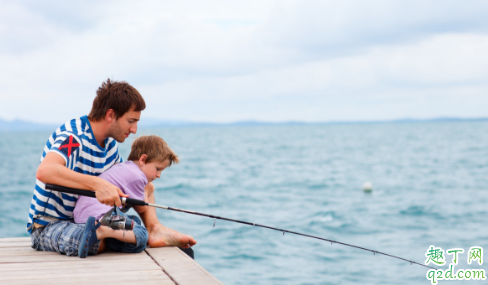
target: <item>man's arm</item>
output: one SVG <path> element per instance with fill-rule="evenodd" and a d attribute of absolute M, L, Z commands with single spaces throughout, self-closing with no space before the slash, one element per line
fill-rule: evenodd
<path fill-rule="evenodd" d="M 67 168 L 65 165 L 65 160 L 58 154 L 49 151 L 39 166 L 36 173 L 36 178 L 44 183 L 54 184 L 73 188 L 89 190 L 95 191 L 96 196 L 99 202 L 111 206 L 115 205 L 120 206 L 121 202 L 119 196 L 128 197 L 128 195 L 124 194 L 119 188 L 108 182 L 98 177 L 79 173 Z"/>

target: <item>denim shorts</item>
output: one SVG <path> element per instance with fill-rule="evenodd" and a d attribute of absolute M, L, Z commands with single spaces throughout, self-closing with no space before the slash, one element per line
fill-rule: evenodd
<path fill-rule="evenodd" d="M 61 220 L 59 221 L 51 222 L 46 226 L 34 229 L 31 234 L 31 247 L 40 251 L 51 251 L 70 256 L 78 256 L 78 249 L 84 230 L 85 224 L 77 224 L 72 220 Z M 99 242 L 97 242 L 89 248 L 88 255 L 96 255 L 99 246 Z"/>
<path fill-rule="evenodd" d="M 78 250 L 84 230 L 85 224 L 77 224 L 72 220 L 63 220 L 49 223 L 47 226 L 38 228 L 33 230 L 31 236 L 31 247 L 40 251 L 51 251 L 70 256 L 78 256 Z M 137 243 L 135 244 L 127 243 L 111 238 L 106 238 L 105 240 L 107 247 L 114 251 L 129 253 L 138 253 L 143 251 L 146 247 L 148 240 L 148 232 L 144 226 L 142 226 L 141 221 L 139 217 L 130 215 L 130 218 L 134 220 L 135 224 L 133 231 L 135 235 Z M 96 255 L 101 241 L 98 241 L 89 248 L 88 255 Z"/>

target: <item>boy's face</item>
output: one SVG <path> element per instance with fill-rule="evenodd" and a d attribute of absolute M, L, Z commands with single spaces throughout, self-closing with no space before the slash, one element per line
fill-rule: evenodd
<path fill-rule="evenodd" d="M 148 180 L 148 182 L 152 182 L 153 181 L 161 176 L 161 172 L 169 165 L 169 159 L 167 159 L 163 162 L 159 162 L 155 161 L 148 163 L 145 164 L 141 166 L 141 170 L 146 176 Z"/>

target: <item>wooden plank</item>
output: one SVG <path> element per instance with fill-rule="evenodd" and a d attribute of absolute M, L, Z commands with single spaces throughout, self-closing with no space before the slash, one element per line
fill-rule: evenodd
<path fill-rule="evenodd" d="M 91 255 L 86 258 L 80 260 L 86 260 L 92 257 L 98 258 L 102 257 L 107 258 L 119 258 L 122 256 L 125 258 L 134 259 L 138 259 L 143 258 L 148 255 L 143 252 L 139 253 L 125 253 L 109 251 L 101 254 L 95 255 Z M 79 258 L 76 256 L 68 256 L 64 254 L 61 254 L 57 252 L 45 251 L 38 251 L 31 248 L 24 250 L 24 254 L 31 255 L 38 255 L 37 253 L 48 255 L 55 257 L 61 256 L 69 259 L 74 257 Z M 14 251 L 16 250 L 14 250 L 10 251 L 6 250 L 3 252 L 8 253 Z M 23 253 L 19 252 L 19 256 Z"/>
<path fill-rule="evenodd" d="M 150 280 L 144 281 L 139 280 L 137 281 L 137 285 L 177 285 L 170 279 L 169 280 L 157 281 Z M 136 285 L 134 282 L 135 281 L 130 281 L 126 282 L 117 282 L 116 285 Z M 92 282 L 91 284 L 93 284 Z"/>
<path fill-rule="evenodd" d="M 0 238 L 0 243 L 4 243 L 19 242 L 31 242 L 31 238 L 29 237 L 21 237 L 17 238 Z"/>
<path fill-rule="evenodd" d="M 79 266 L 80 264 L 65 264 L 55 263 L 39 264 L 43 266 L 34 267 L 32 263 L 14 264 L 8 264 L 2 265 L 0 271 L 2 276 L 18 276 L 20 271 L 22 275 L 27 276 L 34 275 L 51 274 L 53 275 L 60 271 L 64 274 L 72 274 L 88 272 L 92 273 L 103 272 L 117 272 L 121 270 L 125 271 L 156 270 L 162 271 L 159 265 L 152 261 L 141 263 L 139 262 L 135 263 L 117 264 L 109 263 L 103 266 L 99 263 L 93 263 L 83 266 Z"/>
<path fill-rule="evenodd" d="M 103 264 L 108 262 L 112 262 L 116 264 L 122 264 L 138 262 L 147 262 L 151 260 L 148 256 L 148 260 L 141 258 L 136 259 L 130 258 L 126 258 L 128 259 L 122 257 L 118 258 L 114 258 L 96 257 L 90 256 L 86 258 L 82 259 L 76 256 L 55 255 L 55 258 L 50 257 L 48 258 L 42 258 L 41 262 L 37 262 L 38 258 L 37 257 L 35 262 L 31 261 L 31 256 L 25 256 L 15 260 L 11 259 L 17 262 L 3 262 L 2 266 L 6 264 L 29 264 L 36 263 L 34 264 L 49 263 L 64 263 L 68 264 L 72 263 L 87 264 L 94 263 L 99 264 Z"/>
<path fill-rule="evenodd" d="M 30 244 L 27 248 L 26 246 L 20 247 L 0 247 L 0 256 L 3 252 L 16 251 L 36 251 L 36 250 L 30 247 Z"/>
<path fill-rule="evenodd" d="M 40 255 L 34 254 L 26 256 L 20 255 L 19 256 L 13 255 L 0 255 L 0 263 L 33 263 L 50 261 L 73 262 L 88 262 L 90 258 L 96 257 L 96 260 L 102 262 L 116 258 L 121 258 L 121 253 L 105 253 L 98 255 L 94 256 L 90 256 L 82 259 L 75 256 L 68 256 L 53 252 L 48 252 L 50 253 Z M 141 260 L 148 259 L 147 254 L 140 253 L 138 254 L 124 254 L 123 259 L 134 262 Z"/>
<path fill-rule="evenodd" d="M 12 242 L 4 243 L 0 243 L 0 248 L 17 247 L 31 247 L 31 242 L 20 241 L 18 242 Z"/>
<path fill-rule="evenodd" d="M 42 270 L 57 271 L 61 271 L 66 269 L 77 268 L 84 268 L 88 269 L 93 268 L 100 268 L 110 270 L 113 268 L 125 268 L 136 263 L 132 262 L 118 262 L 115 260 L 103 263 L 96 261 L 88 263 L 80 263 L 72 264 L 74 263 L 56 262 L 30 263 L 12 263 L 2 264 L 0 267 L 0 274 L 10 271 Z M 162 269 L 152 260 L 148 261 L 138 261 L 137 264 L 141 266 L 146 266 L 147 269 L 157 269 L 153 266 L 157 266 L 157 268 Z"/>
<path fill-rule="evenodd" d="M 149 248 L 144 252 L 136 254 L 128 254 L 113 252 L 104 253 L 82 259 L 53 252 L 37 251 L 31 248 L 30 238 L 16 238 L 0 239 L 0 284 L 85 284 L 101 283 L 106 284 L 148 284 L 171 285 L 214 284 L 223 284 L 176 247 L 156 248 Z"/>
<path fill-rule="evenodd" d="M 131 277 L 127 277 L 129 278 L 110 280 L 103 280 L 85 279 L 81 279 L 74 281 L 72 279 L 50 280 L 47 284 L 91 284 L 117 285 L 124 284 L 137 285 L 142 284 L 165 285 L 177 285 L 171 280 L 153 278 L 149 279 L 145 278 L 141 278 L 135 279 Z M 14 281 L 9 281 L 8 284 L 11 285 L 39 285 L 39 283 L 34 280 L 16 280 Z"/>
<path fill-rule="evenodd" d="M 66 256 L 66 255 L 55 252 L 43 251 L 38 251 L 34 249 L 30 248 L 24 248 L 26 247 L 22 248 L 4 249 L 0 250 L 0 256 L 14 255 L 15 256 L 39 256 L 43 255 L 52 256 L 62 256 L 69 257 L 73 258 L 74 257 L 78 258 L 78 256 Z M 125 253 L 109 252 L 105 252 L 96 256 L 106 256 L 121 257 L 118 255 L 123 255 L 125 259 L 127 257 L 132 258 L 136 255 L 148 255 L 144 253 L 129 253 L 123 254 Z M 87 257 L 88 258 L 92 257 L 91 256 L 91 255 Z M 137 257 L 140 258 L 140 256 Z"/>
<path fill-rule="evenodd" d="M 200 284 L 217 284 L 221 285 L 224 283 L 221 282 L 202 267 L 187 255 L 176 247 L 165 247 L 161 248 L 146 248 L 146 252 L 163 268 L 164 272 L 170 276 L 176 283 L 181 285 Z"/>
<path fill-rule="evenodd" d="M 42 281 L 53 279 L 53 276 L 56 276 L 56 279 L 65 279 L 70 278 L 74 280 L 81 278 L 100 278 L 108 280 L 111 280 L 111 277 L 134 276 L 138 277 L 143 276 L 149 277 L 150 276 L 162 276 L 166 279 L 170 279 L 161 269 L 153 270 L 137 270 L 131 271 L 120 269 L 117 271 L 97 271 L 85 270 L 81 272 L 67 272 L 64 270 L 54 275 L 50 272 L 38 272 L 41 274 L 27 274 L 27 272 L 23 272 L 26 274 L 4 275 L 0 276 L 0 282 L 4 281 L 13 280 L 28 280 L 30 279 L 37 280 L 41 283 L 43 283 Z"/>
<path fill-rule="evenodd" d="M 99 284 L 103 283 L 105 285 L 111 284 L 115 284 L 119 285 L 122 281 L 126 284 L 131 283 L 132 285 L 139 284 L 146 282 L 150 282 L 150 284 L 171 285 L 177 285 L 165 275 L 149 275 L 145 274 L 143 275 L 130 275 L 108 276 L 100 276 L 96 277 L 90 276 L 72 276 L 68 277 L 60 278 L 56 275 L 52 275 L 47 279 L 29 279 L 7 280 L 4 282 L 0 278 L 0 283 L 4 284 L 24 285 L 29 284 Z"/>
<path fill-rule="evenodd" d="M 0 255 L 3 256 L 13 255 L 16 256 L 31 256 L 35 255 L 39 256 L 44 255 L 60 255 L 59 253 L 43 251 L 38 251 L 31 248 L 27 250 L 25 250 L 25 248 L 19 247 L 17 251 L 16 249 L 18 248 L 8 250 L 4 249 L 0 251 Z M 20 250 L 20 249 L 24 249 L 24 250 Z"/>
<path fill-rule="evenodd" d="M 0 248 L 0 256 L 12 255 L 23 256 L 29 256 L 36 255 L 38 256 L 43 255 L 62 256 L 67 256 L 65 255 L 56 252 L 46 251 L 38 251 L 30 247 L 15 247 L 11 248 Z M 108 256 L 119 257 L 120 254 L 124 255 L 124 257 L 132 257 L 135 255 L 146 255 L 145 253 L 127 254 L 115 252 L 111 252 L 110 251 L 102 253 L 102 256 Z M 66 257 L 78 257 L 76 256 L 68 256 Z M 91 255 L 87 257 L 88 258 L 92 257 L 91 256 Z M 96 255 L 99 256 L 101 255 Z"/>

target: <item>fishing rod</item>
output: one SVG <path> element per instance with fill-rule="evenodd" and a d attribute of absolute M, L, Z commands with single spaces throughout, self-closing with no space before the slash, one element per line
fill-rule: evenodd
<path fill-rule="evenodd" d="M 417 262 L 393 255 L 378 251 L 354 245 L 311 235 L 301 233 L 258 224 L 245 221 L 238 220 L 197 212 L 160 205 L 148 203 L 142 200 L 120 197 L 122 203 L 126 204 L 142 206 L 147 206 L 185 213 L 212 218 L 214 219 L 214 228 L 216 219 L 239 223 L 247 225 L 265 228 L 281 232 L 284 234 L 289 233 L 301 236 L 312 238 L 329 242 L 332 244 L 338 244 L 363 250 L 371 252 L 375 255 L 378 254 L 394 258 L 408 262 L 412 265 L 415 264 L 431 269 L 438 270 L 436 268 L 422 264 Z M 45 188 L 49 190 L 91 197 L 96 198 L 95 192 L 93 191 L 70 188 L 62 186 L 50 184 L 46 184 Z"/>

